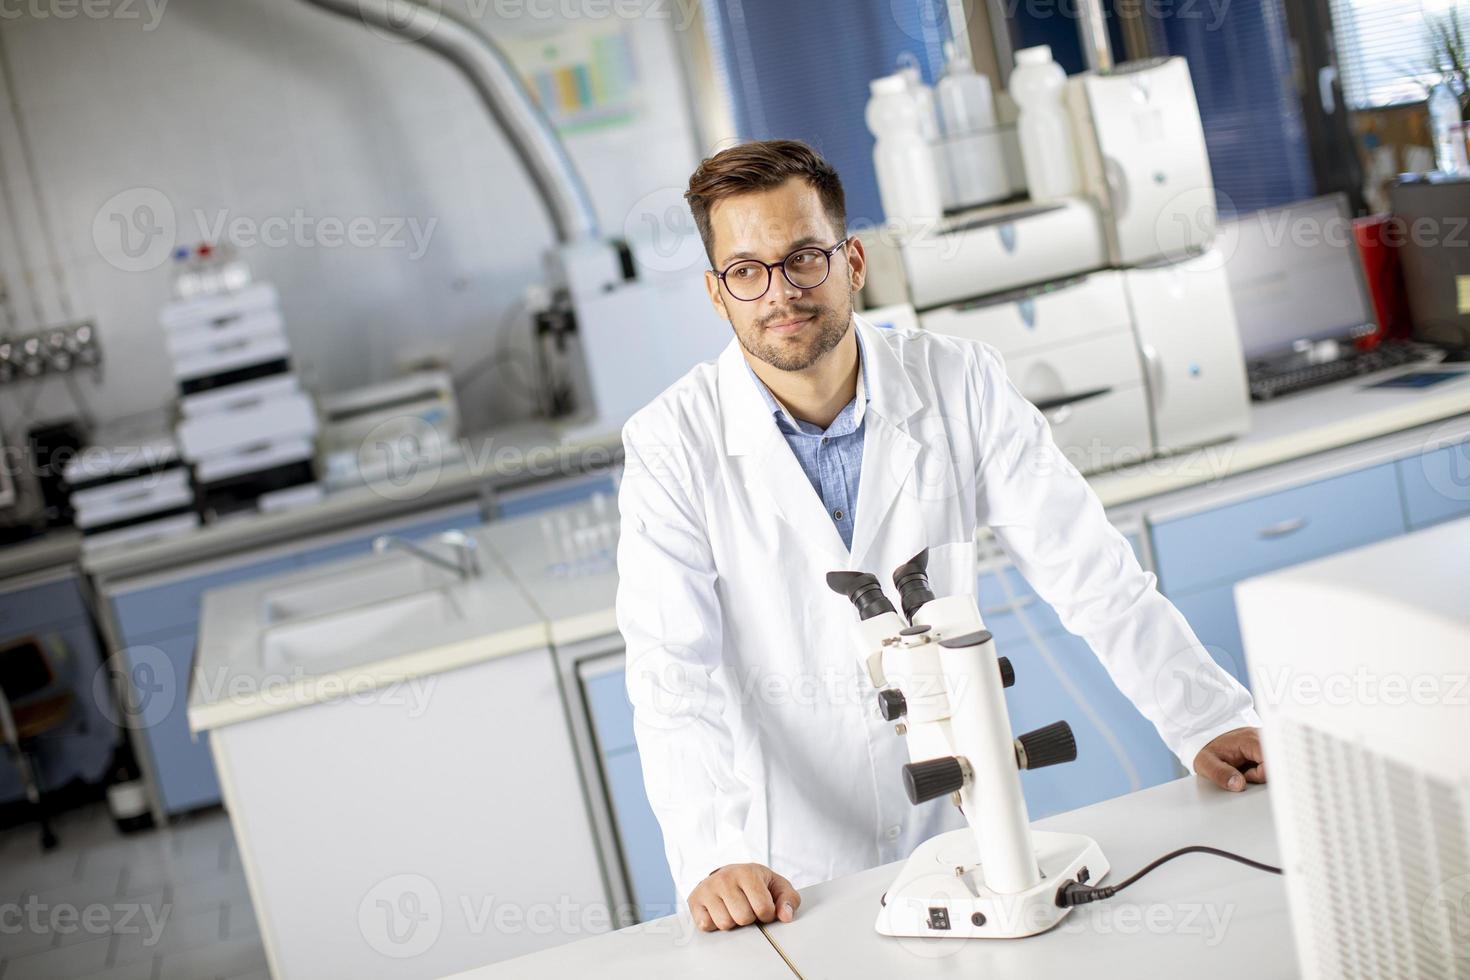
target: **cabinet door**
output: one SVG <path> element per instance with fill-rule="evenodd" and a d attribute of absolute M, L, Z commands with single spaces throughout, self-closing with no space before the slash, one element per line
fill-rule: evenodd
<path fill-rule="evenodd" d="M 189 631 L 131 646 L 117 654 L 113 668 L 124 673 L 133 723 L 138 726 L 151 758 L 152 770 L 165 812 L 172 815 L 220 802 L 220 790 L 209 748 L 207 732 L 194 737 L 187 721 L 187 699 L 190 670 L 196 650 L 196 630 Z"/>
<path fill-rule="evenodd" d="M 635 747 L 604 756 L 603 766 L 624 863 L 630 882 L 640 921 L 647 921 L 677 912 L 675 886 L 667 863 L 661 829 L 647 799 L 639 755 Z"/>

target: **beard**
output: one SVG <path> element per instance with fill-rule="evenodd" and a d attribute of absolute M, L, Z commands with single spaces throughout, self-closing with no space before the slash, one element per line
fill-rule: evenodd
<path fill-rule="evenodd" d="M 846 332 L 852 317 L 852 299 L 849 293 L 840 309 L 813 303 L 791 303 L 788 309 L 762 317 L 743 330 L 737 328 L 735 332 L 740 344 L 748 353 L 769 365 L 783 371 L 796 372 L 808 369 L 836 347 Z M 767 338 L 765 329 L 768 324 L 812 316 L 813 322 L 803 329 L 800 338 Z"/>

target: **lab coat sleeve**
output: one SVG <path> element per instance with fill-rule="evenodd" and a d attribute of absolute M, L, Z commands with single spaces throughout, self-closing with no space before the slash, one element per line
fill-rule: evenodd
<path fill-rule="evenodd" d="M 1055 444 L 1042 414 L 1025 399 L 1006 376 L 1000 356 L 986 344 L 972 345 L 981 441 L 976 485 L 979 521 L 989 525 L 1013 563 L 1040 597 L 1053 606 L 1066 629 L 1086 640 L 1119 688 L 1154 725 L 1164 742 L 1190 772 L 1198 750 L 1219 734 L 1240 727 L 1261 725 L 1249 693 L 1208 654 L 1181 613 L 1157 589 L 1155 575 L 1142 569 L 1125 537 L 1111 525 L 1095 492 Z"/>
<path fill-rule="evenodd" d="M 667 855 L 681 903 L 711 871 L 728 864 L 767 861 L 744 837 L 751 792 L 735 771 L 732 733 L 724 718 L 728 695 L 717 671 L 722 656 L 722 616 L 717 594 L 717 575 L 686 459 L 679 448 L 639 440 L 631 425 L 624 430 L 625 464 L 620 490 L 621 535 L 618 550 L 617 622 L 626 645 L 626 681 L 649 802 L 661 826 Z"/>

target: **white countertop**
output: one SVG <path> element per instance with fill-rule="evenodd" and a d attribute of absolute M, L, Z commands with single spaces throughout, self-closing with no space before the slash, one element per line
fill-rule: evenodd
<path fill-rule="evenodd" d="M 1049 933 L 1017 940 L 896 939 L 879 935 L 873 928 L 881 897 L 899 871 L 898 863 L 804 889 L 797 919 L 763 928 L 805 980 L 908 977 L 1174 977 L 1266 980 L 1297 976 L 1283 879 L 1217 857 L 1188 854 L 1158 868 L 1114 898 L 1077 908 Z M 1275 865 L 1280 859 L 1266 787 L 1253 785 L 1241 794 L 1229 794 L 1193 775 L 1037 822 L 1037 829 L 1087 834 L 1097 840 L 1113 869 L 1103 883 L 1118 882 L 1162 854 L 1189 844 L 1209 844 Z"/>
<path fill-rule="evenodd" d="M 452 573 L 436 569 L 414 557 L 394 552 L 263 579 L 208 592 L 203 599 L 199 646 L 189 683 L 188 715 L 191 728 L 197 732 L 351 695 L 359 696 L 393 684 L 404 684 L 470 664 L 548 646 L 549 638 L 544 618 L 494 560 L 484 559 L 482 575 L 462 582 Z M 384 636 L 370 635 L 359 641 L 344 641 L 345 649 L 310 655 L 310 660 L 269 662 L 263 644 L 268 609 L 283 596 L 320 586 L 347 581 L 368 572 L 377 580 L 418 575 L 431 587 L 360 606 L 337 606 L 332 614 L 350 615 L 419 596 L 451 606 L 458 614 L 452 619 L 430 614 L 410 620 L 415 625 Z M 291 629 L 321 617 L 305 615 L 271 624 L 277 629 Z"/>
<path fill-rule="evenodd" d="M 1089 480 L 1105 506 L 1115 506 L 1227 477 L 1470 413 L 1470 364 L 1438 364 L 1413 368 L 1433 372 L 1466 372 L 1464 376 L 1424 389 L 1366 389 L 1367 385 L 1410 369 L 1399 367 L 1261 403 L 1252 403 L 1250 432 L 1240 438 L 1092 476 Z"/>
<path fill-rule="evenodd" d="M 1003 978 L 1082 976 L 1103 978 L 1185 976 L 1193 980 L 1268 980 L 1298 975 L 1282 879 L 1211 855 L 1186 855 L 1159 868 L 1112 899 L 1075 909 L 1059 926 L 1046 934 L 1015 940 L 898 939 L 879 935 L 873 928 L 880 898 L 901 867 L 893 864 L 803 889 L 801 909 L 794 921 L 724 933 L 688 935 L 687 916 L 671 917 L 460 974 L 465 978 L 560 978 L 593 976 L 617 980 L 653 977 L 798 977 L 804 980 L 916 980 L 927 977 Z M 1119 881 L 1163 853 L 1188 844 L 1211 844 L 1271 863 L 1280 860 L 1266 787 L 1253 785 L 1242 794 L 1229 794 L 1192 776 L 1037 822 L 1037 829 L 1085 833 L 1098 841 L 1114 869 L 1105 881 Z"/>

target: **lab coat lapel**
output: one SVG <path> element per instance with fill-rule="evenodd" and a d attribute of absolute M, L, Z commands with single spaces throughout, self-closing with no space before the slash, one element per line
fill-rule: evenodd
<path fill-rule="evenodd" d="M 856 326 L 862 333 L 864 356 L 864 376 L 870 400 L 865 412 L 865 431 L 862 468 L 859 481 L 850 568 L 860 568 L 879 542 L 880 535 L 890 531 L 890 512 L 901 495 L 907 492 L 909 506 L 901 506 L 892 519 L 902 518 L 916 532 L 923 524 L 912 511 L 920 502 L 912 490 L 920 444 L 907 430 L 907 420 L 921 407 L 921 400 L 910 378 L 880 329 L 855 316 Z"/>
<path fill-rule="evenodd" d="M 806 547 L 822 556 L 825 564 L 834 569 L 848 567 L 849 555 L 838 531 L 775 422 L 747 369 L 739 343 L 733 339 L 719 358 L 718 379 L 725 449 L 746 489 L 757 504 L 771 507 L 797 535 Z"/>

